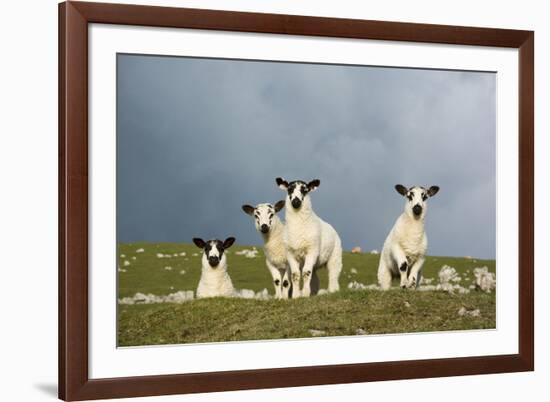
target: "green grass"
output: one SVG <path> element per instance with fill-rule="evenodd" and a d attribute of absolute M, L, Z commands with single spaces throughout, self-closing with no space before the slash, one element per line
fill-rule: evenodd
<path fill-rule="evenodd" d="M 311 337 L 310 330 L 323 331 L 323 336 L 355 335 L 359 329 L 368 334 L 438 331 L 495 328 L 495 293 L 472 292 L 463 295 L 440 292 L 407 291 L 396 289 L 388 292 L 347 290 L 347 284 L 353 280 L 367 285 L 375 283 L 379 255 L 345 253 L 343 270 L 340 279 L 341 291 L 335 294 L 302 299 L 288 300 L 203 299 L 180 304 L 119 305 L 118 345 L 123 346 L 292 338 Z M 119 245 L 119 255 L 124 254 L 125 258 L 119 258 L 119 267 L 127 271 L 118 274 L 119 298 L 133 295 L 138 292 L 163 295 L 182 290 L 195 290 L 200 277 L 200 250 L 193 245 L 169 243 L 135 243 Z M 262 251 L 253 259 L 235 255 L 235 251 L 250 247 L 236 246 L 228 250 L 229 271 L 235 288 L 259 291 L 265 288 L 272 294 L 271 276 L 266 268 Z M 495 261 L 445 257 L 427 257 L 423 272 L 425 278 L 437 278 L 437 273 L 444 264 L 453 266 L 463 279 L 461 285 L 467 288 L 474 279 L 472 268 L 487 265 L 490 271 L 495 272 Z M 481 310 L 480 317 L 459 316 L 457 311 L 462 307 Z M 171 254 L 185 252 L 186 257 L 157 258 L 156 253 Z M 321 289 L 327 287 L 327 270 L 320 270 Z M 135 253 L 139 248 L 145 248 L 143 253 Z M 124 267 L 124 261 L 131 264 Z"/>

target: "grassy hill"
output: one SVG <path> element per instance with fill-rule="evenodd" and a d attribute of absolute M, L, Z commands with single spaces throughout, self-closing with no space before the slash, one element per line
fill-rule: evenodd
<path fill-rule="evenodd" d="M 340 283 L 342 291 L 335 294 L 295 300 L 208 299 L 188 301 L 182 304 L 119 304 L 118 345 L 126 346 L 263 339 L 296 338 L 302 337 L 392 333 L 495 328 L 496 322 L 495 294 L 472 290 L 469 294 L 451 294 L 441 291 L 406 291 L 399 289 L 383 292 L 371 290 L 353 291 L 348 289 L 348 283 L 356 282 L 366 285 L 375 284 L 379 255 L 345 253 Z M 191 244 L 161 243 L 133 243 L 119 245 L 118 298 L 130 297 L 138 293 L 164 295 L 183 290 L 195 291 L 200 277 L 201 263 L 201 250 Z M 271 276 L 266 268 L 263 253 L 259 246 L 257 258 L 249 258 L 235 253 L 249 246 L 236 246 L 227 250 L 229 270 L 234 286 L 238 289 L 250 289 L 256 292 L 266 289 L 273 294 Z M 495 272 L 495 261 L 448 257 L 427 257 L 423 270 L 425 278 L 437 278 L 438 271 L 445 264 L 455 268 L 461 276 L 461 286 L 468 288 L 474 281 L 473 268 L 484 266 Z M 479 316 L 459 315 L 458 311 L 463 307 L 470 311 L 479 309 Z M 327 271 L 320 270 L 321 289 L 327 287 Z"/>

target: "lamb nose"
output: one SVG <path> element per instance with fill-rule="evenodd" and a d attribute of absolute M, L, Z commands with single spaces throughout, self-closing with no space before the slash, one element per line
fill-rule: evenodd
<path fill-rule="evenodd" d="M 413 208 L 413 210 L 414 214 L 419 215 L 422 213 L 422 207 L 419 205 L 415 205 Z"/>
<path fill-rule="evenodd" d="M 260 229 L 262 233 L 267 233 L 269 229 L 269 228 L 266 224 L 262 224 Z"/>

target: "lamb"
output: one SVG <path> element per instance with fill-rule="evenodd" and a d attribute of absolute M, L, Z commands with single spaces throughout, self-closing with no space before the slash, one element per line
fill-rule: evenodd
<path fill-rule="evenodd" d="M 272 275 L 275 292 L 275 298 L 280 299 L 287 299 L 291 297 L 291 283 L 289 280 L 289 268 L 287 260 L 286 249 L 283 238 L 284 224 L 276 214 L 285 207 L 285 201 L 281 200 L 274 205 L 267 203 L 258 204 L 256 207 L 249 205 L 243 205 L 242 208 L 245 213 L 254 217 L 256 229 L 261 233 L 264 243 L 264 251 L 266 258 L 266 265 Z"/>
<path fill-rule="evenodd" d="M 407 199 L 403 213 L 398 218 L 386 239 L 380 257 L 378 272 L 378 281 L 383 290 L 388 290 L 391 286 L 392 277 L 400 277 L 400 287 L 405 288 L 415 288 L 419 285 L 421 278 L 421 271 L 425 258 L 428 243 L 424 227 L 424 223 L 427 207 L 427 199 L 434 196 L 439 190 L 439 186 L 432 186 L 428 189 L 418 186 L 414 186 L 409 189 L 399 184 L 395 186 L 396 191 Z"/>
<path fill-rule="evenodd" d="M 196 294 L 197 298 L 216 297 L 233 297 L 236 293 L 229 275 L 227 271 L 227 261 L 224 251 L 234 243 L 235 237 L 228 237 L 225 241 L 215 240 L 204 241 L 200 238 L 193 238 L 193 241 L 196 246 L 203 249 L 201 277 L 198 286 Z"/>
<path fill-rule="evenodd" d="M 341 241 L 335 229 L 316 215 L 312 208 L 311 200 L 309 194 L 318 188 L 321 180 L 313 180 L 308 183 L 300 180 L 289 182 L 279 177 L 275 180 L 279 188 L 287 192 L 286 201 L 286 215 L 283 236 L 287 251 L 287 258 L 291 275 L 293 297 L 307 297 L 318 292 L 319 282 L 315 271 L 323 266 L 327 266 L 329 279 L 328 292 L 335 292 L 339 290 L 339 276 L 342 269 L 342 250 Z M 303 278 L 303 286 L 300 290 L 300 282 Z"/>

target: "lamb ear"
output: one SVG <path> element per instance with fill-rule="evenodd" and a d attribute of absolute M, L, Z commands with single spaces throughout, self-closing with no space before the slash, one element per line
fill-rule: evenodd
<path fill-rule="evenodd" d="M 227 237 L 223 243 L 223 248 L 226 249 L 230 247 L 234 243 L 236 239 L 233 237 Z"/>
<path fill-rule="evenodd" d="M 274 205 L 275 213 L 279 212 L 280 210 L 284 208 L 285 204 L 285 200 L 280 200 Z"/>
<path fill-rule="evenodd" d="M 320 185 L 320 180 L 318 179 L 314 179 L 307 184 L 309 191 L 313 191 L 319 187 Z"/>
<path fill-rule="evenodd" d="M 404 196 L 408 193 L 408 189 L 404 186 L 400 184 L 396 184 L 395 187 L 396 191 L 403 196 Z"/>
<path fill-rule="evenodd" d="M 196 246 L 202 249 L 203 248 L 206 246 L 206 242 L 203 239 L 199 238 L 193 238 L 193 241 Z"/>
<path fill-rule="evenodd" d="M 281 177 L 277 177 L 276 180 L 276 182 L 279 188 L 286 191 L 288 188 L 288 182 L 282 178 Z"/>
<path fill-rule="evenodd" d="M 249 205 L 244 205 L 243 204 L 242 209 L 245 213 L 249 215 L 253 215 L 254 213 L 255 208 L 253 206 Z"/>
<path fill-rule="evenodd" d="M 432 197 L 439 191 L 439 186 L 431 186 L 428 190 L 428 194 L 431 198 Z"/>

